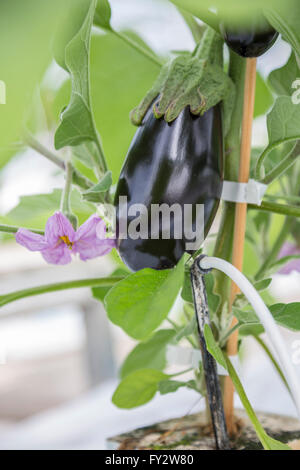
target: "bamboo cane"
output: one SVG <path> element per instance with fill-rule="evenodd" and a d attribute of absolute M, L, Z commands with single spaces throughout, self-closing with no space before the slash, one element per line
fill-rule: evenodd
<path fill-rule="evenodd" d="M 246 65 L 246 70 L 244 96 L 244 103 L 241 140 L 240 162 L 238 182 L 247 183 L 249 179 L 250 168 L 251 148 L 252 127 L 255 97 L 256 75 L 256 58 L 248 58 Z M 235 211 L 235 220 L 234 231 L 232 264 L 241 271 L 243 270 L 244 247 L 246 227 L 247 203 L 237 203 Z M 231 435 L 235 433 L 234 412 L 234 387 L 230 378 L 226 376 L 224 386 L 224 408 L 228 433 Z M 238 329 L 230 337 L 227 344 L 227 351 L 228 355 L 236 355 L 238 351 Z M 232 283 L 230 297 L 230 309 L 239 290 L 235 283 Z M 232 327 L 238 322 L 234 317 Z"/>

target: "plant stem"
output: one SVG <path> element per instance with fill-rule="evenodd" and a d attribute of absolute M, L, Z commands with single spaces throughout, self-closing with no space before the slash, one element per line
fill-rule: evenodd
<path fill-rule="evenodd" d="M 258 336 L 254 335 L 255 340 L 257 341 L 266 353 L 269 358 L 277 371 L 282 380 L 289 392 L 290 392 L 290 389 L 283 373 L 278 363 L 269 349 L 263 340 Z"/>
<path fill-rule="evenodd" d="M 167 321 L 172 325 L 176 332 L 179 332 L 180 330 L 180 326 L 175 322 L 169 318 L 166 318 Z M 190 343 L 193 348 L 197 347 L 196 346 L 194 342 L 191 338 L 187 336 L 186 338 L 189 343 Z"/>
<path fill-rule="evenodd" d="M 129 37 L 122 33 L 114 30 L 112 28 L 111 32 L 117 37 L 133 48 L 138 52 L 151 61 L 157 66 L 160 67 L 164 64 L 163 63 L 158 57 L 154 56 L 151 52 L 146 49 Z"/>
<path fill-rule="evenodd" d="M 65 162 L 58 156 L 45 147 L 45 146 L 38 141 L 26 130 L 23 137 L 25 144 L 26 144 L 41 155 L 45 157 L 50 161 L 63 170 L 65 170 Z M 85 189 L 88 189 L 93 186 L 94 183 L 80 173 L 75 169 L 73 169 L 73 183 Z"/>
<path fill-rule="evenodd" d="M 268 199 L 273 202 L 278 200 L 282 200 L 286 202 L 290 202 L 299 203 L 300 205 L 300 196 L 292 196 L 278 195 L 278 196 L 273 195 L 265 194 L 264 198 Z"/>
<path fill-rule="evenodd" d="M 269 212 L 296 217 L 300 218 L 300 207 L 291 205 L 291 206 L 276 203 L 268 201 L 263 201 L 261 205 L 260 206 L 251 204 L 247 205 L 249 209 L 254 209 Z"/>
<path fill-rule="evenodd" d="M 231 125 L 225 141 L 225 169 L 224 174 L 226 180 L 233 181 L 237 181 L 238 177 L 238 173 L 240 152 L 240 135 L 243 109 L 244 87 L 245 65 L 245 60 L 230 50 L 230 57 L 228 73 L 234 84 L 236 89 L 234 106 L 231 118 Z M 232 254 L 233 232 L 235 213 L 235 207 L 233 203 L 224 202 L 221 222 L 214 250 L 214 256 L 230 261 Z M 229 289 L 230 283 L 229 278 L 219 271 L 215 275 L 215 292 L 220 296 L 221 300 L 217 314 L 221 315 L 224 306 L 229 300 Z"/>
<path fill-rule="evenodd" d="M 300 145 L 298 142 L 296 145 L 279 164 L 263 178 L 262 183 L 267 184 L 269 184 L 275 180 L 283 174 L 297 161 L 298 157 L 300 157 Z"/>
<path fill-rule="evenodd" d="M 65 181 L 65 185 L 62 193 L 61 206 L 61 212 L 66 215 L 71 213 L 70 204 L 70 195 L 72 188 L 72 180 L 73 168 L 70 162 L 66 162 L 66 169 L 65 176 L 66 180 Z"/>
<path fill-rule="evenodd" d="M 16 233 L 21 227 L 7 225 L 3 224 L 5 225 L 0 225 L 0 232 L 9 233 Z M 27 230 L 31 231 L 32 232 L 37 234 L 44 235 L 44 231 L 41 230 L 28 228 Z"/>
<path fill-rule="evenodd" d="M 260 268 L 257 272 L 254 278 L 256 280 L 262 279 L 267 271 L 270 265 L 275 261 L 286 238 L 291 229 L 293 222 L 293 217 L 286 217 L 280 232 L 273 246 L 271 251 Z"/>
<path fill-rule="evenodd" d="M 63 282 L 44 285 L 26 289 L 17 291 L 7 294 L 0 296 L 0 307 L 17 300 L 27 297 L 34 296 L 46 293 L 76 288 L 87 287 L 112 286 L 121 281 L 125 277 L 107 277 L 105 278 L 96 278 L 68 281 Z"/>

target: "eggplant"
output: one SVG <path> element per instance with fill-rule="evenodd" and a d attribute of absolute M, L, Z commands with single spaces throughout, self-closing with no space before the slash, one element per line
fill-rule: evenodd
<path fill-rule="evenodd" d="M 261 19 L 259 26 L 256 22 L 253 22 L 248 25 L 243 27 L 233 26 L 221 26 L 221 31 L 224 39 L 228 46 L 235 52 L 241 56 L 247 58 L 259 57 L 269 50 L 273 45 L 277 39 L 279 34 L 268 22 L 265 18 Z"/>
<path fill-rule="evenodd" d="M 164 239 L 163 229 L 161 220 L 156 228 L 159 235 L 158 239 L 151 238 L 151 222 L 149 216 L 146 239 L 123 238 L 120 234 L 120 224 L 130 224 L 134 217 L 127 214 L 133 204 L 143 204 L 150 215 L 152 204 L 167 204 L 171 206 L 178 203 L 183 210 L 186 203 L 192 206 L 192 228 L 196 229 L 196 204 L 204 204 L 204 224 L 203 231 L 206 236 L 214 219 L 220 200 L 223 182 L 223 157 L 224 153 L 222 111 L 220 103 L 201 115 L 192 115 L 189 107 L 185 107 L 174 121 L 168 123 L 162 118 L 154 118 L 152 106 L 147 111 L 142 124 L 138 129 L 131 144 L 120 175 L 116 190 L 115 201 L 117 220 L 116 227 L 119 253 L 124 262 L 131 270 L 135 271 L 145 268 L 160 270 L 174 267 L 186 250 L 186 242 L 190 241 L 183 233 L 180 239 L 174 236 L 175 217 L 171 217 L 171 235 L 169 239 Z M 120 196 L 126 196 L 128 205 L 126 215 L 120 205 Z M 188 250 L 192 253 L 196 250 Z"/>

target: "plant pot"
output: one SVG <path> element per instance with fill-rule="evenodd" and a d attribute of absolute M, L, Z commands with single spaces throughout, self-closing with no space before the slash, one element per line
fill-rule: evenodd
<path fill-rule="evenodd" d="M 112 437 L 107 440 L 107 449 L 112 450 L 211 450 L 215 450 L 215 445 L 214 438 L 206 423 L 206 417 L 204 412 L 157 423 L 153 425 L 137 429 L 130 432 Z M 270 436 L 283 442 L 289 444 L 292 448 L 300 450 L 300 424 L 297 419 L 285 416 L 258 412 L 257 415 L 262 425 Z M 263 449 L 246 414 L 243 410 L 236 410 L 235 414 L 237 425 L 239 429 L 237 436 L 231 440 L 232 450 L 262 450 Z"/>

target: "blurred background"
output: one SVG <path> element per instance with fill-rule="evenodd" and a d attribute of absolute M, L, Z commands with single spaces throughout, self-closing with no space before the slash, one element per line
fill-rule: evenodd
<path fill-rule="evenodd" d="M 0 313 L 0 449 L 47 448 L 103 449 L 109 436 L 160 420 L 196 411 L 204 406 L 193 391 L 180 390 L 175 394 L 160 396 L 141 408 L 129 411 L 116 409 L 110 400 L 118 379 L 118 367 L 135 343 L 119 329 L 108 323 L 103 306 L 92 298 L 89 289 L 78 289 L 24 299 L 1 308 Z M 21 117 L 27 108 L 30 129 L 46 147 L 53 148 L 53 133 L 58 124 L 60 111 L 68 102 L 70 90 L 68 76 L 51 58 L 50 39 L 57 12 L 62 8 L 56 0 L 49 6 L 41 8 L 44 2 L 29 0 L 21 1 L 8 2 L 14 7 L 1 6 L 0 29 L 4 39 L 0 41 L 0 79 L 6 83 L 6 104 L 0 104 L 1 142 L 0 165 L 0 223 L 41 228 L 56 207 L 57 197 L 55 190 L 63 186 L 63 176 L 51 163 L 23 145 L 19 138 Z M 114 35 L 96 29 L 93 37 L 91 55 L 91 86 L 94 112 L 106 155 L 116 181 L 134 130 L 128 119 L 129 112 L 141 99 L 157 75 L 157 69 L 143 57 Z M 194 46 L 192 36 L 175 7 L 163 0 L 111 0 L 113 26 L 118 31 L 125 31 L 163 56 L 178 50 L 192 50 Z M 71 265 L 54 267 L 46 264 L 39 253 L 31 253 L 15 243 L 13 236 L 0 236 L 0 294 L 41 284 L 88 277 L 102 277 L 112 272 L 117 262 L 110 256 L 87 262 L 74 261 Z M 257 409 L 295 415 L 293 405 L 265 355 L 251 339 L 247 339 L 242 351 L 242 377 L 251 402 Z M 287 276 L 275 275 L 269 293 L 279 302 L 300 301 L 300 274 L 295 272 Z M 257 64 L 263 78 L 286 62 L 291 49 L 281 39 Z M 266 120 L 257 110 L 253 136 L 254 145 L 259 147 L 267 143 Z M 258 89 L 257 104 L 264 111 L 272 105 L 272 96 L 260 80 Z M 299 348 L 300 335 L 284 332 L 291 354 Z M 250 271 L 259 261 L 247 245 L 246 261 Z M 87 203 L 78 213 L 82 222 L 91 212 Z M 78 160 L 77 165 L 90 177 L 90 169 Z M 28 105 L 26 90 L 35 106 Z M 38 200 L 31 196 L 46 194 Z M 217 220 L 212 232 L 218 229 Z M 40 82 L 39 92 L 35 91 Z"/>

